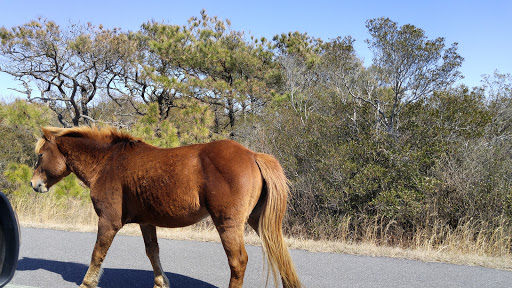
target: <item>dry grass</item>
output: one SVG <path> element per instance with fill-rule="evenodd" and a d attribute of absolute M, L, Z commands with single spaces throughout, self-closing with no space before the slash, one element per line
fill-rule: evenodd
<path fill-rule="evenodd" d="M 354 235 L 354 231 L 349 231 L 350 219 L 345 219 L 339 223 L 345 223 L 345 228 L 338 231 L 347 231 L 336 241 L 320 241 L 297 238 L 287 238 L 286 241 L 291 249 L 301 249 L 313 252 L 343 253 L 359 255 L 400 258 L 432 262 L 440 262 L 464 265 L 480 266 L 506 270 L 512 270 L 511 239 L 512 233 L 504 221 L 503 226 L 493 229 L 484 223 L 474 223 L 468 221 L 454 230 L 435 223 L 429 229 L 417 230 L 411 242 L 389 245 L 390 225 L 384 225 L 378 220 L 368 222 L 366 228 L 358 232 L 362 240 L 355 241 L 350 235 Z M 97 218 L 91 204 L 83 201 L 73 200 L 58 200 L 56 206 L 56 199 L 47 194 L 12 199 L 11 203 L 18 215 L 22 227 L 48 228 L 52 229 L 91 232 L 96 232 Z M 219 236 L 209 219 L 188 227 L 171 229 L 159 228 L 158 233 L 159 237 L 169 239 L 220 242 Z M 245 243 L 253 245 L 261 245 L 259 238 L 249 227 L 246 232 Z M 140 231 L 137 225 L 130 224 L 125 226 L 119 233 L 125 235 L 140 235 Z"/>

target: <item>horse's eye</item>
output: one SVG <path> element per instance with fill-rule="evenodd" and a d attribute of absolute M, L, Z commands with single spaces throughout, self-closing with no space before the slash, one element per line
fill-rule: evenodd
<path fill-rule="evenodd" d="M 37 162 L 36 163 L 36 167 L 38 167 L 42 158 L 43 154 L 38 154 Z"/>

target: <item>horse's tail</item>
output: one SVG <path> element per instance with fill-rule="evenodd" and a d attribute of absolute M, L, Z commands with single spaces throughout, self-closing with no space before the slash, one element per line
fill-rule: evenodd
<path fill-rule="evenodd" d="M 267 257 L 268 269 L 271 270 L 274 278 L 275 287 L 278 287 L 278 276 L 277 272 L 279 272 L 283 283 L 283 287 L 291 287 L 289 288 L 303 287 L 298 277 L 282 233 L 282 222 L 286 211 L 287 199 L 289 193 L 289 189 L 286 177 L 280 164 L 275 158 L 267 154 L 257 153 L 255 159 L 264 180 L 264 190 L 266 187 L 266 197 L 258 225 L 258 232 L 263 244 L 263 250 Z"/>

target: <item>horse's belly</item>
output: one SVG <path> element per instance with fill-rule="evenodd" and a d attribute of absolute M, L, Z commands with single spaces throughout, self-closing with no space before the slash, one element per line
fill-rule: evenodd
<path fill-rule="evenodd" d="M 139 202 L 135 205 L 128 204 L 126 216 L 130 215 L 128 222 L 151 224 L 162 227 L 167 227 L 171 228 L 188 226 L 196 223 L 205 218 L 208 214 L 207 210 L 201 205 L 198 196 L 190 195 L 178 197 L 175 195 L 158 194 L 151 197 L 146 197 L 135 200 L 131 203 Z"/>
<path fill-rule="evenodd" d="M 205 218 L 208 214 L 205 209 L 193 210 L 195 209 L 191 209 L 186 211 L 174 211 L 161 214 L 159 213 L 152 213 L 151 217 L 148 217 L 147 220 L 149 223 L 160 227 L 164 227 L 173 228 L 189 226 L 198 222 Z"/>

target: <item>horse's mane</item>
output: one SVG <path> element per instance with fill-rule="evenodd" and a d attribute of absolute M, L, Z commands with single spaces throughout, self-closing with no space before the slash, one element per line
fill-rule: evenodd
<path fill-rule="evenodd" d="M 102 128 L 94 127 L 83 126 L 79 127 L 68 128 L 50 127 L 41 127 L 45 135 L 51 134 L 55 137 L 75 137 L 86 138 L 94 140 L 101 143 L 110 144 L 115 144 L 121 142 L 133 143 L 136 142 L 142 142 L 142 140 L 116 128 L 109 126 Z M 35 152 L 38 154 L 41 148 L 47 140 L 46 137 L 42 137 L 36 144 Z"/>

